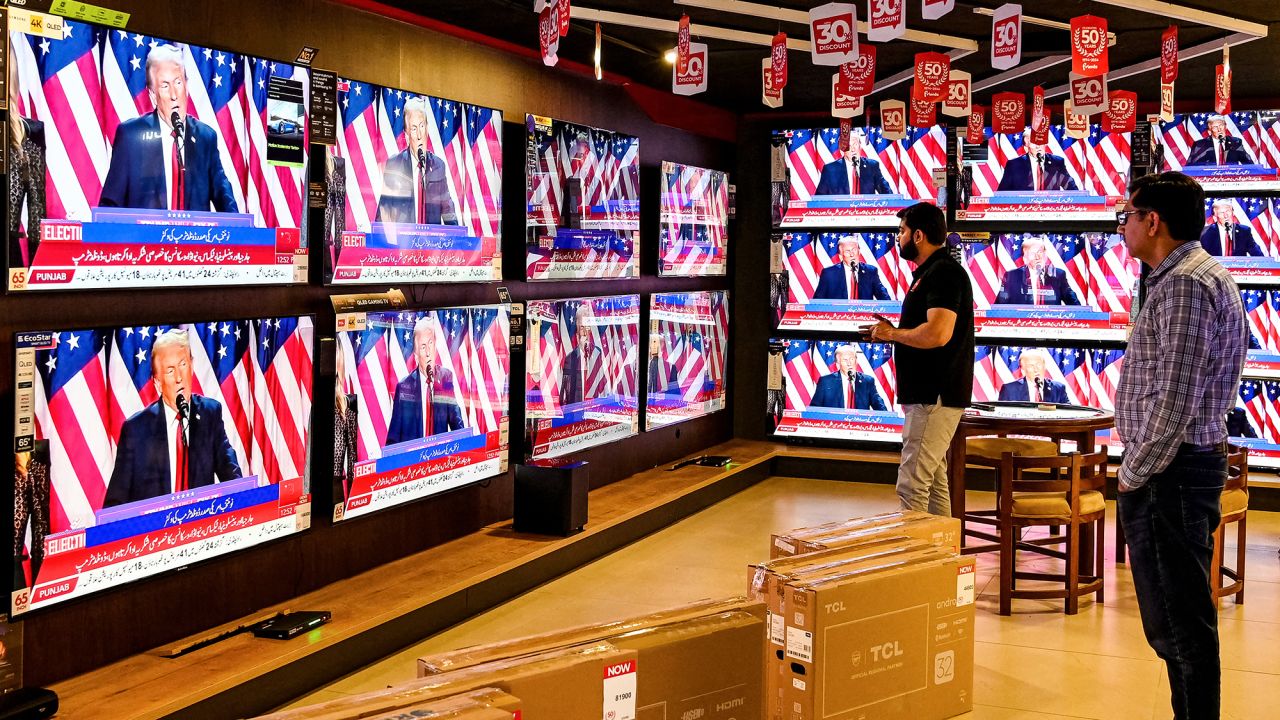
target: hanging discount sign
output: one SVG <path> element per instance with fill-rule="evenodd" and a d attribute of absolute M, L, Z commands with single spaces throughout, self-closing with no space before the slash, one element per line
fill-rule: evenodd
<path fill-rule="evenodd" d="M 993 132 L 1005 134 L 1021 133 L 1026 128 L 1026 116 L 1025 111 L 1026 99 L 1024 94 L 1009 92 L 1004 92 L 994 95 L 992 103 Z"/>
<path fill-rule="evenodd" d="M 922 0 L 922 18 L 928 20 L 934 20 L 939 19 L 946 15 L 954 9 L 955 5 L 955 0 Z"/>
<path fill-rule="evenodd" d="M 842 118 L 840 122 L 840 130 L 838 144 L 839 149 L 842 153 L 850 151 L 850 139 L 852 128 L 852 118 Z"/>
<path fill-rule="evenodd" d="M 706 91 L 708 82 L 708 49 L 706 43 L 690 43 L 689 56 L 685 73 L 679 72 L 679 68 L 673 65 L 672 72 L 672 93 L 679 95 L 693 95 Z"/>
<path fill-rule="evenodd" d="M 983 143 L 985 140 L 985 115 L 986 107 L 979 105 L 973 105 L 972 110 L 968 118 L 966 138 L 966 142 L 976 145 Z"/>
<path fill-rule="evenodd" d="M 993 16 L 991 50 L 991 64 L 994 69 L 1007 70 L 1017 66 L 1021 60 L 1021 41 L 1022 9 L 1020 4 L 1010 3 L 1001 6 L 994 11 Z"/>
<path fill-rule="evenodd" d="M 925 128 L 933 126 L 936 122 L 937 103 L 931 101 L 912 98 L 910 110 L 909 124 L 914 127 L 921 128 Z"/>
<path fill-rule="evenodd" d="M 774 87 L 772 80 L 772 58 L 762 58 L 762 101 L 765 106 L 772 108 L 777 108 L 782 106 L 783 102 L 783 89 L 779 87 Z"/>
<path fill-rule="evenodd" d="M 1223 64 L 1218 64 L 1215 70 L 1215 111 L 1219 114 L 1231 113 L 1231 71 L 1229 65 Z"/>
<path fill-rule="evenodd" d="M 570 27 L 571 11 L 571 0 L 557 0 L 556 6 L 558 18 L 558 34 L 562 37 L 567 36 Z"/>
<path fill-rule="evenodd" d="M 1110 93 L 1108 110 L 1103 114 L 1102 123 L 1102 129 L 1107 133 L 1121 132 L 1131 132 L 1136 128 L 1137 108 L 1137 97 L 1135 92 L 1118 90 Z"/>
<path fill-rule="evenodd" d="M 811 59 L 814 65 L 833 66 L 852 61 L 858 53 L 856 6 L 851 3 L 832 2 L 810 10 L 809 19 L 811 42 Z"/>
<path fill-rule="evenodd" d="M 880 103 L 880 113 L 882 129 L 882 137 L 887 140 L 900 140 L 905 138 L 907 125 L 907 110 L 904 102 L 899 100 L 887 100 Z"/>
<path fill-rule="evenodd" d="M 1089 15 L 1075 17 L 1071 20 L 1072 72 L 1085 77 L 1094 77 L 1108 72 L 1108 47 L 1109 39 L 1106 19 Z"/>
<path fill-rule="evenodd" d="M 1161 90 L 1160 119 L 1165 122 L 1172 122 L 1174 118 L 1174 83 L 1161 83 Z"/>
<path fill-rule="evenodd" d="M 869 41 L 880 42 L 893 40 L 902 36 L 905 32 L 905 13 L 904 0 L 868 0 L 868 26 L 867 37 Z"/>
<path fill-rule="evenodd" d="M 1083 77 L 1071 72 L 1069 76 L 1069 84 L 1071 100 L 1077 112 L 1087 115 L 1091 115 L 1106 111 L 1108 107 L 1107 101 L 1108 95 L 1107 79 L 1105 75 L 1094 77 Z"/>
<path fill-rule="evenodd" d="M 1174 82 L 1177 78 L 1179 61 L 1178 52 L 1178 29 L 1176 25 L 1171 25 L 1161 36 L 1161 82 L 1166 84 Z"/>
<path fill-rule="evenodd" d="M 773 78 L 774 85 L 784 89 L 788 80 L 786 33 L 780 32 L 773 37 L 771 53 Z"/>
<path fill-rule="evenodd" d="M 1050 119 L 1045 107 L 1044 92 L 1042 87 L 1036 86 L 1033 91 L 1031 119 L 1031 141 L 1038 145 L 1048 145 Z"/>
<path fill-rule="evenodd" d="M 848 93 L 860 96 L 870 95 L 874 88 L 876 64 L 876 47 L 863 43 L 859 48 L 858 55 L 851 61 L 840 65 L 840 73 Z"/>
<path fill-rule="evenodd" d="M 832 75 L 832 105 L 831 112 L 834 117 L 841 118 L 851 118 L 863 112 L 863 97 L 848 93 L 844 87 L 840 72 Z"/>
<path fill-rule="evenodd" d="M 677 36 L 677 65 L 679 73 L 687 72 L 687 65 L 689 53 L 689 48 L 691 32 L 691 23 L 688 14 L 683 14 L 680 19 Z"/>
<path fill-rule="evenodd" d="M 1077 139 L 1086 139 L 1090 133 L 1090 129 L 1089 116 L 1078 112 L 1071 101 L 1064 101 L 1064 124 L 1068 136 Z"/>
<path fill-rule="evenodd" d="M 972 107 L 971 98 L 971 91 L 972 81 L 970 73 L 958 70 L 950 70 L 945 97 L 942 107 L 942 113 L 947 116 L 960 118 L 969 116 Z"/>
<path fill-rule="evenodd" d="M 912 90 L 912 98 L 932 103 L 940 102 L 946 99 L 946 87 L 950 70 L 950 58 L 945 54 L 937 52 L 924 52 L 915 54 L 915 65 L 914 80 Z"/>
<path fill-rule="evenodd" d="M 558 17 L 554 7 L 544 7 L 538 15 L 538 30 L 541 53 L 544 65 L 553 66 L 558 62 L 559 26 Z"/>

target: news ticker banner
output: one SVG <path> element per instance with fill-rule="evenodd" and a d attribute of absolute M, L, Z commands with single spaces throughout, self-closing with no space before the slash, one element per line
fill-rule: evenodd
<path fill-rule="evenodd" d="M 700 391 L 697 397 L 693 401 L 686 400 L 680 393 L 666 393 L 650 394 L 647 399 L 646 410 L 646 431 L 698 417 L 725 409 L 725 389 L 718 380 L 712 389 Z"/>
<path fill-rule="evenodd" d="M 787 303 L 783 317 L 779 321 L 779 329 L 836 331 L 841 332 L 861 332 L 878 323 L 877 314 L 882 315 L 894 323 L 898 321 L 902 303 L 893 301 L 857 300 L 815 300 L 802 303 Z"/>
<path fill-rule="evenodd" d="M 885 411 L 812 408 L 802 410 L 784 410 L 773 433 L 785 437 L 803 437 L 868 441 L 901 442 L 904 419 L 899 413 Z"/>
<path fill-rule="evenodd" d="M 335 522 L 348 518 L 356 517 L 457 488 L 467 484 L 505 473 L 508 467 L 509 428 L 507 416 L 502 416 L 497 431 L 480 434 L 465 429 L 393 446 L 394 452 L 377 459 L 356 463 L 351 489 L 346 500 L 335 504 L 333 518 Z"/>
<path fill-rule="evenodd" d="M 1180 171 L 1196 179 L 1208 191 L 1267 191 L 1280 190 L 1280 169 L 1254 164 L 1241 165 L 1222 165 L 1184 166 Z"/>
<path fill-rule="evenodd" d="M 785 228 L 809 227 L 814 228 L 827 227 L 852 228 L 897 226 L 897 213 L 919 201 L 897 194 L 816 196 L 808 201 L 794 200 L 789 203 L 778 227 Z"/>
<path fill-rule="evenodd" d="M 539 234 L 536 243 L 527 245 L 526 263 L 527 279 L 541 280 L 639 277 L 639 261 L 638 252 L 640 237 L 639 231 L 592 230 L 588 229 L 574 230 L 558 229 L 554 235 Z"/>
<path fill-rule="evenodd" d="M 373 223 L 370 233 L 347 231 L 342 232 L 341 247 L 336 249 L 332 277 L 327 280 L 333 285 L 394 282 L 483 282 L 501 279 L 502 259 L 497 237 L 475 237 L 466 227 L 445 225 L 420 225 L 400 223 Z"/>
<path fill-rule="evenodd" d="M 1034 334 L 1036 338 L 1066 340 L 1123 341 L 1127 338 L 1130 321 L 1129 314 L 1098 311 L 1084 306 L 1003 305 L 985 309 L 975 309 L 975 335 L 980 338 L 1001 338 Z M 788 303 L 778 325 L 779 329 L 854 332 L 861 332 L 878 322 L 874 315 L 879 314 L 896 323 L 902 304 L 894 301 L 852 300 L 816 300 L 802 303 Z"/>
<path fill-rule="evenodd" d="M 45 557 L 31 587 L 16 589 L 12 594 L 13 614 L 20 614 L 175 569 L 306 530 L 311 522 L 311 497 L 302 478 L 261 485 L 256 477 L 248 477 L 98 511 L 95 525 L 54 534 L 45 538 Z"/>
<path fill-rule="evenodd" d="M 1103 197 L 1081 192 L 1064 192 L 1042 191 L 1038 192 L 997 192 L 990 196 L 970 197 L 965 206 L 957 209 L 956 216 L 958 220 L 977 220 L 1025 222 L 1030 216 L 1042 221 L 1061 220 L 1114 220 L 1116 211 L 1123 205 L 1124 198 L 1116 196 Z"/>
<path fill-rule="evenodd" d="M 564 416 L 559 418 L 541 418 L 529 420 L 530 459 L 557 457 L 636 435 L 639 431 L 638 408 L 633 399 L 600 398 L 566 406 Z"/>

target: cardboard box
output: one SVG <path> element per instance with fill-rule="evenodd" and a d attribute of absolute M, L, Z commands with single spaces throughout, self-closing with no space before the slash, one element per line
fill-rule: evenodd
<path fill-rule="evenodd" d="M 786 531 L 771 536 L 771 551 L 779 556 L 793 555 L 798 553 L 791 541 L 798 539 L 807 539 L 818 535 L 862 529 L 889 522 L 895 522 L 918 513 L 918 511 L 902 510 L 825 523 Z"/>
<path fill-rule="evenodd" d="M 772 536 L 771 546 L 771 559 L 798 555 L 864 541 L 878 535 L 903 535 L 951 549 L 958 554 L 960 550 L 961 526 L 959 519 L 912 511 L 902 511 L 790 531 Z"/>
<path fill-rule="evenodd" d="M 481 690 L 438 700 L 373 716 L 368 720 L 416 720 L 420 718 L 429 718 L 436 720 L 521 720 L 520 701 L 516 698 L 495 688 L 486 688 Z"/>
<path fill-rule="evenodd" d="M 510 660 L 496 661 L 412 681 L 381 690 L 263 716 L 272 720 L 351 720 L 375 717 L 483 688 L 497 688 L 520 699 L 522 720 L 600 720 L 612 713 L 613 720 L 635 720 L 637 669 L 636 651 L 620 649 L 608 643 L 593 643 Z"/>
<path fill-rule="evenodd" d="M 636 630 L 663 625 L 730 611 L 743 611 L 764 620 L 765 612 L 763 601 L 739 597 L 702 600 L 665 610 L 606 623 L 579 626 L 521 638 L 474 646 L 419 658 L 417 664 L 418 676 L 423 677 L 502 659 L 508 659 L 578 644 L 602 641 Z"/>
<path fill-rule="evenodd" d="M 868 567 L 814 581 L 794 581 L 786 586 L 785 652 L 790 674 L 783 690 L 784 720 L 860 720 L 864 718 L 926 720 L 949 717 L 972 710 L 974 630 L 975 559 L 954 556 L 888 567 Z"/>

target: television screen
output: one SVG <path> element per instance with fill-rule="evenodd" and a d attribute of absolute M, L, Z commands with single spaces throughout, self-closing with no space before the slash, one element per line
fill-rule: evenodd
<path fill-rule="evenodd" d="M 528 302 L 529 329 L 526 356 L 526 413 L 531 459 L 560 456 L 637 434 L 638 430 L 638 391 L 639 295 Z"/>
<path fill-rule="evenodd" d="M 304 188 L 307 160 L 309 73 L 305 67 L 68 20 L 62 40 L 10 31 L 9 136 L 7 159 L 10 175 L 8 288 L 22 290 L 293 283 L 307 281 Z"/>
<path fill-rule="evenodd" d="M 102 329 L 20 333 L 16 334 L 15 523 L 13 613 L 35 610 L 304 530 L 309 526 L 311 497 L 307 466 L 312 395 L 313 323 L 309 316 Z"/>
<path fill-rule="evenodd" d="M 1280 381 L 1245 377 L 1241 383 L 1235 406 L 1228 414 L 1227 420 L 1228 432 L 1231 442 L 1249 447 L 1249 466 L 1272 468 L 1280 468 Z"/>
<path fill-rule="evenodd" d="M 729 188 L 728 173 L 663 161 L 662 167 L 661 206 L 659 225 L 659 274 L 670 276 L 692 276 L 725 275 L 727 271 L 727 235 Z"/>
<path fill-rule="evenodd" d="M 966 196 L 959 201 L 957 219 L 1025 222 L 1030 217 L 1040 220 L 1111 220 L 1127 192 L 1130 170 L 1130 133 L 1105 133 L 1099 125 L 1091 125 L 1087 138 L 1073 139 L 1063 125 L 1052 125 L 1049 130 L 1047 146 L 1031 143 L 1030 129 L 1014 134 L 995 133 L 988 126 L 985 145 L 965 147 L 966 171 L 973 177 Z"/>
<path fill-rule="evenodd" d="M 1212 197 L 1205 200 L 1206 225 L 1201 234 L 1200 240 L 1206 251 L 1218 258 L 1240 285 L 1274 285 L 1280 282 L 1280 215 L 1274 198 L 1260 197 Z"/>
<path fill-rule="evenodd" d="M 429 310 L 343 314 L 337 339 L 333 475 L 334 521 L 354 517 L 448 490 L 507 471 L 510 358 L 508 305 Z"/>
<path fill-rule="evenodd" d="M 1249 337 L 1245 373 L 1252 377 L 1280 380 L 1280 290 L 1265 290 L 1245 286 L 1241 291 L 1241 297 L 1246 311 L 1250 335 Z"/>
<path fill-rule="evenodd" d="M 934 173 L 946 169 L 946 140 L 944 127 L 909 128 L 903 140 L 886 140 L 878 126 L 854 127 L 850 134 L 848 151 L 840 151 L 840 128 L 826 128 L 773 131 L 774 152 L 785 157 L 785 176 L 774 175 L 773 214 L 775 227 L 789 228 L 852 227 L 897 227 L 897 211 L 921 201 L 941 204 L 944 187 L 935 186 Z M 784 161 L 775 157 L 774 168 L 782 166 Z"/>
<path fill-rule="evenodd" d="M 989 242 L 969 242 L 961 246 L 973 285 L 976 336 L 983 337 L 1119 341 L 1126 340 L 1133 295 L 1137 288 L 1141 264 L 1130 256 L 1120 236 L 1103 233 L 1012 233 L 994 236 Z"/>
<path fill-rule="evenodd" d="M 529 114 L 526 118 L 528 141 L 526 160 L 526 223 L 527 277 L 531 280 L 638 277 L 639 213 L 639 141 L 636 137 Z"/>
<path fill-rule="evenodd" d="M 1237 191 L 1280 190 L 1280 124 L 1280 111 L 1244 111 L 1224 114 L 1208 113 L 1179 114 L 1170 122 L 1161 122 L 1156 136 L 1156 153 L 1164 169 L 1181 171 L 1195 178 L 1209 191 Z"/>
<path fill-rule="evenodd" d="M 650 338 L 647 376 L 646 430 L 697 417 L 724 409 L 726 396 L 725 378 L 728 343 L 728 293 L 724 291 L 655 294 L 650 299 Z"/>
<path fill-rule="evenodd" d="M 326 281 L 335 284 L 391 282 L 424 282 L 489 281 L 501 279 L 501 235 L 502 113 L 497 110 L 340 78 L 337 96 L 341 122 L 336 145 L 328 150 L 325 171 L 328 189 L 324 228 Z"/>
<path fill-rule="evenodd" d="M 782 437 L 805 437 L 873 441 L 900 442 L 903 423 L 900 407 L 896 403 L 896 384 L 891 344 L 861 343 L 822 339 L 774 339 L 770 344 L 774 350 L 771 359 L 769 403 L 775 434 Z"/>
<path fill-rule="evenodd" d="M 874 323 L 874 313 L 896 319 L 912 276 L 912 265 L 899 256 L 895 233 L 884 232 L 797 232 L 775 233 L 772 240 L 781 246 L 773 255 L 781 258 L 781 281 L 785 281 L 785 301 L 780 292 L 774 301 L 781 304 L 778 326 L 787 329 L 841 331 L 855 331 Z"/>

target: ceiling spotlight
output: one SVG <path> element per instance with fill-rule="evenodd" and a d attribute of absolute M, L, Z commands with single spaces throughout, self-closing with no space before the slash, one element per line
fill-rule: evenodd
<path fill-rule="evenodd" d="M 666 52 L 663 56 L 663 59 L 669 64 L 675 64 L 677 57 L 677 52 L 674 48 Z"/>

